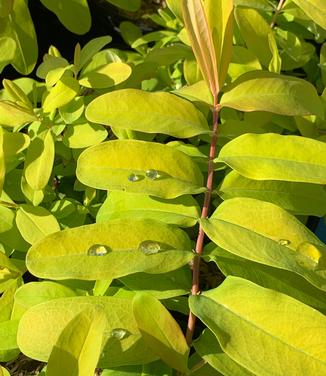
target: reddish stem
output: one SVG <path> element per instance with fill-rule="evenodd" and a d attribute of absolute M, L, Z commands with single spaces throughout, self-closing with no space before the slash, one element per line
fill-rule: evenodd
<path fill-rule="evenodd" d="M 218 135 L 218 129 L 219 107 L 217 97 L 218 96 L 214 97 L 213 118 L 213 131 L 210 148 L 208 166 L 208 173 L 206 186 L 207 190 L 206 189 L 204 200 L 204 204 L 202 209 L 201 218 L 205 218 L 208 216 L 212 193 L 213 188 L 214 166 L 214 161 L 216 153 L 216 147 Z M 194 259 L 192 270 L 193 270 L 192 289 L 192 295 L 197 295 L 200 290 L 199 286 L 200 268 L 200 259 L 203 252 L 204 239 L 205 235 L 201 225 L 200 224 L 195 250 L 197 255 Z M 186 334 L 186 339 L 188 344 L 191 345 L 192 339 L 194 332 L 195 327 L 196 317 L 191 311 L 189 314 L 187 331 Z"/>

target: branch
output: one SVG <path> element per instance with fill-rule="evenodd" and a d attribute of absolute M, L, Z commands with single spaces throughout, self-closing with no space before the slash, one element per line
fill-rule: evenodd
<path fill-rule="evenodd" d="M 275 25 L 276 21 L 277 18 L 281 11 L 284 4 L 285 0 L 280 0 L 276 10 L 273 16 L 270 26 L 271 29 L 273 29 Z"/>

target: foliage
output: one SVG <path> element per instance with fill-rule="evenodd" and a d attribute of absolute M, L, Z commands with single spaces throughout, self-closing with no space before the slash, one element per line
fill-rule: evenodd
<path fill-rule="evenodd" d="M 94 39 L 81 48 L 78 44 L 71 63 L 52 45 L 35 73 L 39 80 L 26 77 L 3 81 L 0 100 L 0 361 L 14 360 L 21 351 L 29 357 L 47 363 L 42 375 L 91 375 L 97 366 L 103 370 L 103 376 L 150 375 L 228 376 L 257 375 L 326 375 L 325 343 L 326 321 L 326 246 L 306 225 L 308 216 L 326 216 L 326 131 L 325 76 L 326 46 L 325 4 L 322 0 L 288 1 L 278 5 L 266 0 L 168 0 L 166 8 L 150 16 L 162 29 L 144 35 L 136 25 L 124 21 L 120 26 L 122 36 L 131 48 L 126 51 L 109 48 L 110 35 Z M 10 26 L 0 41 L 3 51 L 1 67 L 10 62 L 22 73 L 29 73 L 35 64 L 31 37 L 26 45 L 17 32 L 12 38 L 15 22 L 21 21 L 24 38 L 33 32 L 25 0 L 0 1 L 0 14 Z M 71 19 L 78 19 L 70 7 L 64 14 L 59 2 L 43 1 L 68 26 Z M 12 54 L 17 43 L 22 43 L 28 54 Z M 9 373 L 2 366 L 0 375 Z M 116 5 L 133 3 L 112 1 Z"/>

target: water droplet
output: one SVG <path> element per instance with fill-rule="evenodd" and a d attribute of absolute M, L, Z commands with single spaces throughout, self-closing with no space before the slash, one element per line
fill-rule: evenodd
<path fill-rule="evenodd" d="M 131 182 L 135 182 L 140 180 L 140 176 L 133 173 L 128 176 L 128 180 Z"/>
<path fill-rule="evenodd" d="M 106 246 L 98 244 L 94 244 L 88 249 L 87 254 L 90 256 L 104 256 L 110 252 L 110 249 Z"/>
<path fill-rule="evenodd" d="M 150 169 L 146 171 L 146 177 L 152 180 L 155 180 L 159 178 L 160 176 L 160 175 L 157 170 Z"/>
<path fill-rule="evenodd" d="M 119 328 L 116 328 L 111 331 L 110 336 L 119 340 L 121 340 L 129 336 L 130 334 L 127 330 Z"/>
<path fill-rule="evenodd" d="M 161 248 L 160 244 L 154 241 L 148 240 L 147 240 L 140 243 L 138 249 L 146 255 L 149 255 L 158 253 L 161 249 Z"/>
<path fill-rule="evenodd" d="M 291 241 L 287 239 L 280 239 L 278 242 L 280 245 L 287 246 L 291 243 Z"/>

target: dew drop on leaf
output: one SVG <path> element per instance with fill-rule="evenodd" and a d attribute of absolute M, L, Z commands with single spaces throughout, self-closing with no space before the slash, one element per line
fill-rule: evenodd
<path fill-rule="evenodd" d="M 131 334 L 127 331 L 127 330 L 119 328 L 116 328 L 111 331 L 110 336 L 119 340 L 121 340 L 125 338 Z"/>
<path fill-rule="evenodd" d="M 155 180 L 159 178 L 160 176 L 157 170 L 150 169 L 146 171 L 146 177 L 152 180 Z"/>
<path fill-rule="evenodd" d="M 140 180 L 140 176 L 133 173 L 128 176 L 128 180 L 131 182 L 136 182 Z"/>
<path fill-rule="evenodd" d="M 104 256 L 110 252 L 110 249 L 106 246 L 98 244 L 94 244 L 88 249 L 87 254 L 90 256 Z"/>
<path fill-rule="evenodd" d="M 154 241 L 148 240 L 147 240 L 140 243 L 138 249 L 146 255 L 149 255 L 158 253 L 161 249 L 161 248 L 160 244 Z"/>
<path fill-rule="evenodd" d="M 286 239 L 280 239 L 278 242 L 280 245 L 287 246 L 291 243 L 290 240 Z"/>

